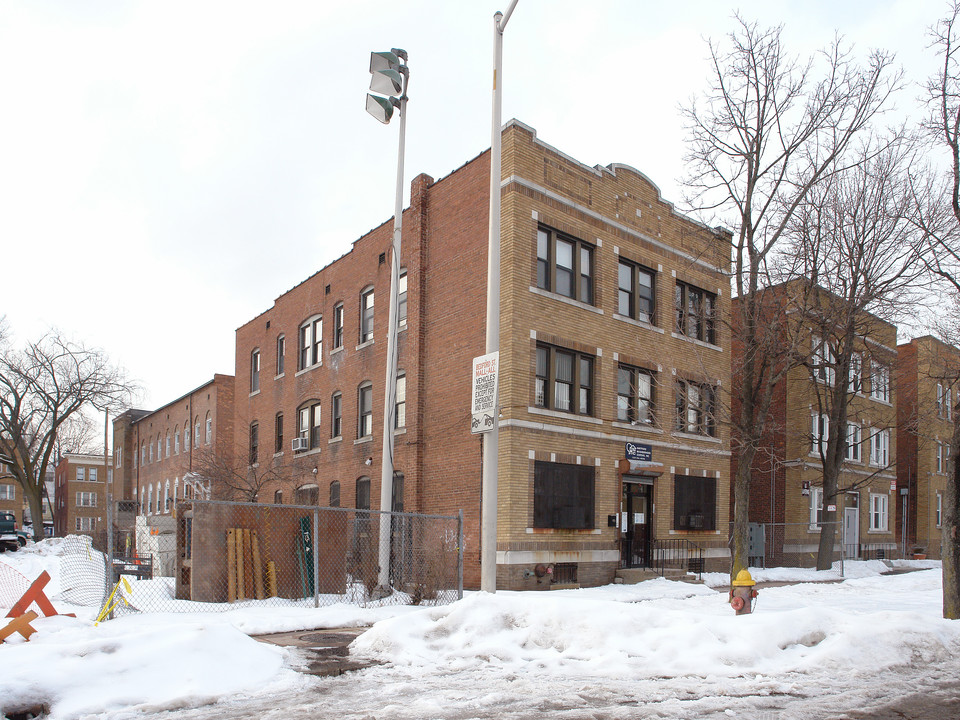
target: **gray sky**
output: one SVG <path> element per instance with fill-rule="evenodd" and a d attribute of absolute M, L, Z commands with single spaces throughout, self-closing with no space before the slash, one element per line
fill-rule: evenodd
<path fill-rule="evenodd" d="M 398 127 L 381 125 L 364 113 L 369 51 L 406 48 L 411 70 L 406 184 L 421 171 L 439 179 L 490 146 L 492 15 L 509 0 L 378 0 L 277 2 L 0 0 L 0 245 L 3 249 L 0 310 L 19 339 L 34 337 L 52 325 L 105 350 L 144 386 L 139 406 L 154 409 L 234 366 L 234 331 L 294 285 L 349 250 L 354 240 L 392 216 Z M 657 3 L 638 0 L 520 0 L 505 34 L 503 118 L 515 117 L 537 129 L 539 138 L 587 164 L 625 163 L 643 172 L 680 206 L 684 135 L 676 107 L 707 85 L 706 38 L 719 39 L 733 28 L 734 10 L 764 25 L 783 23 L 788 51 L 809 55 L 841 32 L 862 58 L 873 46 L 894 50 L 912 82 L 923 79 L 937 67 L 924 33 L 947 6 L 931 0 L 708 2 Z M 917 120 L 918 88 L 910 87 L 899 97 L 900 112 Z"/>

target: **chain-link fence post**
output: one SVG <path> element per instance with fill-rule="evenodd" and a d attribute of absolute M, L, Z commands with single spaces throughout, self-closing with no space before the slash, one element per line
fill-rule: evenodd
<path fill-rule="evenodd" d="M 107 491 L 106 496 L 106 522 L 107 526 L 106 530 L 107 534 L 106 565 L 105 579 L 104 598 L 108 598 L 115 581 L 114 578 L 114 539 L 113 532 L 114 528 L 113 505 L 113 494 Z M 114 616 L 112 608 L 108 616 L 111 620 Z"/>
<path fill-rule="evenodd" d="M 319 560 L 319 509 L 314 507 L 313 514 L 312 551 L 314 587 L 314 594 L 315 608 L 319 608 L 320 583 Z"/>
<path fill-rule="evenodd" d="M 461 508 L 458 512 L 458 521 L 457 558 L 458 601 L 463 598 L 463 574 L 464 569 L 463 564 L 464 552 L 463 543 L 464 539 L 463 530 L 463 512 Z"/>

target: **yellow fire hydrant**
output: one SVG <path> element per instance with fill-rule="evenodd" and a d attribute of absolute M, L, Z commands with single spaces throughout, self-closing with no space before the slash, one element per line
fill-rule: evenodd
<path fill-rule="evenodd" d="M 747 569 L 741 569 L 731 584 L 730 595 L 729 602 L 735 611 L 736 615 L 751 614 L 753 600 L 759 595 L 755 587 L 756 584 Z"/>

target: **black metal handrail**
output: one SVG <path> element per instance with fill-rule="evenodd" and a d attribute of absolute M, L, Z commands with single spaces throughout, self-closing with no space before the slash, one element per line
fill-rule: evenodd
<path fill-rule="evenodd" d="M 662 576 L 667 569 L 696 574 L 699 581 L 704 570 L 704 552 L 702 547 L 685 538 L 671 538 L 669 539 L 654 539 L 653 544 L 653 569 Z"/>

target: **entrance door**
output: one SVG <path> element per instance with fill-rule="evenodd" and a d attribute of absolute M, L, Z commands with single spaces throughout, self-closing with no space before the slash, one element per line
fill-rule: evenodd
<path fill-rule="evenodd" d="M 857 507 L 844 507 L 844 513 L 843 530 L 844 558 L 853 559 L 859 557 L 859 512 Z"/>
<path fill-rule="evenodd" d="M 652 495 L 652 485 L 633 482 L 623 482 L 624 494 L 621 507 L 622 531 L 622 554 L 623 564 L 627 567 L 649 567 L 651 563 Z"/>

